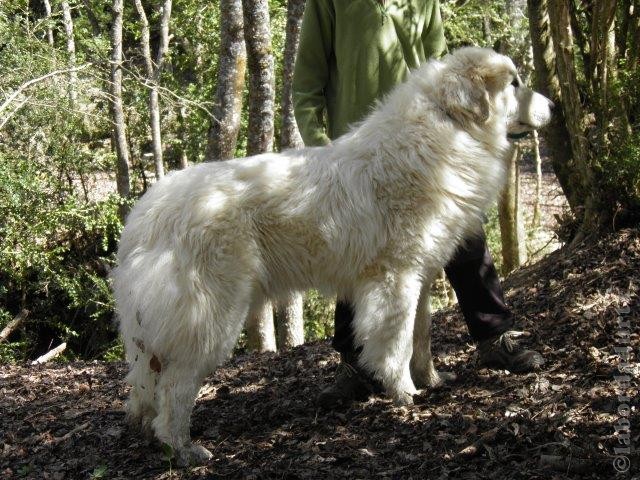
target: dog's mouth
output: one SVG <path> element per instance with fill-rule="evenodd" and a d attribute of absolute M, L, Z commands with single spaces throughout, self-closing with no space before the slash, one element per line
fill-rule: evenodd
<path fill-rule="evenodd" d="M 521 121 L 517 121 L 509 126 L 507 130 L 509 135 L 517 135 L 522 134 L 529 133 L 535 130 L 539 127 Z"/>

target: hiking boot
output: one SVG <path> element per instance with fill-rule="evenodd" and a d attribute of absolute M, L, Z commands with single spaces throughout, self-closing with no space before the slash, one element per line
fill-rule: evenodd
<path fill-rule="evenodd" d="M 342 406 L 346 406 L 355 401 L 366 401 L 375 393 L 379 393 L 383 390 L 380 382 L 376 381 L 366 372 L 361 368 L 357 366 L 357 357 L 347 359 L 343 356 L 340 363 L 337 368 L 334 383 L 321 391 L 317 398 L 317 403 L 319 407 L 329 410 Z"/>
<path fill-rule="evenodd" d="M 521 336 L 523 332 L 507 331 L 500 335 L 480 342 L 478 343 L 478 361 L 479 365 L 494 369 L 498 369 L 507 370 L 513 373 L 525 373 L 537 370 L 543 365 L 545 361 L 541 354 L 533 350 L 528 350 L 519 345 L 516 337 Z"/>

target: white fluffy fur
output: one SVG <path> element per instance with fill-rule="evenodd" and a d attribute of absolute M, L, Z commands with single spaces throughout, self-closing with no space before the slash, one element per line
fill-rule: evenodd
<path fill-rule="evenodd" d="M 466 48 L 422 67 L 388 95 L 364 122 L 329 146 L 198 165 L 172 173 L 156 184 L 138 201 L 129 216 L 121 239 L 113 282 L 121 331 L 131 369 L 127 379 L 132 386 L 128 408 L 130 418 L 152 428 L 159 440 L 170 445 L 183 463 L 206 461 L 210 455 L 204 448 L 190 443 L 189 416 L 202 379 L 229 356 L 249 312 L 260 309 L 265 300 L 312 287 L 347 298 L 355 304 L 355 341 L 362 346 L 361 365 L 381 380 L 389 395 L 400 403 L 409 403 L 417 387 L 439 382 L 430 354 L 429 284 L 463 238 L 478 228 L 483 212 L 490 206 L 503 185 L 507 130 L 520 131 L 544 125 L 549 119 L 550 103 L 540 95 L 511 84 L 517 74 L 511 60 L 490 50 Z"/>

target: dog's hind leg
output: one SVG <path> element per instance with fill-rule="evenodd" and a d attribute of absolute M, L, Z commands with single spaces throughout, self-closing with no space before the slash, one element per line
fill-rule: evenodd
<path fill-rule="evenodd" d="M 405 272 L 401 274 L 388 274 L 372 279 L 368 279 L 355 289 L 354 298 L 357 312 L 354 321 L 356 344 L 363 346 L 359 359 L 361 366 L 370 371 L 381 381 L 388 394 L 400 405 L 413 403 L 412 396 L 417 392 L 410 373 L 410 363 L 412 352 L 413 322 L 421 284 L 419 274 L 412 272 Z"/>
<path fill-rule="evenodd" d="M 428 278 L 423 284 L 420 295 L 416 312 L 413 337 L 413 353 L 411 361 L 411 375 L 415 384 L 419 388 L 432 387 L 437 387 L 441 385 L 446 381 L 455 380 L 455 375 L 451 373 L 439 373 L 434 367 L 431 349 L 431 331 L 432 321 L 430 307 L 430 296 L 431 278 Z"/>
<path fill-rule="evenodd" d="M 172 449 L 179 466 L 198 465 L 203 464 L 211 458 L 212 454 L 204 447 L 191 443 L 189 428 L 190 428 L 190 417 L 197 395 L 206 372 L 198 371 L 198 365 L 175 363 L 169 363 L 163 366 L 158 359 L 155 368 L 160 369 L 158 384 L 156 388 L 158 415 L 153 422 L 153 426 L 156 436 L 160 442 L 169 445 Z"/>
<path fill-rule="evenodd" d="M 150 357 L 141 351 L 135 349 L 133 358 L 129 359 L 130 366 L 130 370 L 126 378 L 127 383 L 131 384 L 131 389 L 128 401 L 126 407 L 127 419 L 129 423 L 136 427 L 141 428 L 142 432 L 149 436 L 152 435 L 151 423 L 157 414 L 155 400 L 155 389 L 158 378 L 157 374 L 151 370 L 149 365 Z"/>

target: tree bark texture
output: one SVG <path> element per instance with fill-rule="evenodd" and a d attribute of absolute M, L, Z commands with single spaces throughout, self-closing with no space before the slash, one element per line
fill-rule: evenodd
<path fill-rule="evenodd" d="M 185 105 L 179 105 L 178 110 L 178 132 L 180 139 L 180 154 L 179 165 L 180 169 L 187 168 L 189 164 L 187 152 L 187 127 L 186 122 L 187 114 L 187 110 Z"/>
<path fill-rule="evenodd" d="M 556 58 L 556 71 L 558 75 L 564 113 L 573 155 L 572 169 L 576 171 L 578 182 L 579 194 L 583 208 L 582 213 L 574 211 L 577 215 L 578 219 L 582 226 L 581 231 L 587 231 L 594 230 L 601 221 L 595 203 L 595 187 L 591 166 L 592 160 L 587 138 L 587 117 L 581 103 L 574 54 L 574 46 L 569 5 L 569 0 L 549 0 L 549 13 L 551 32 Z"/>
<path fill-rule="evenodd" d="M 75 107 L 77 96 L 77 73 L 75 69 L 76 63 L 76 54 L 74 32 L 73 21 L 71 13 L 71 9 L 68 1 L 62 1 L 61 6 L 63 14 L 63 20 L 67 44 L 68 65 L 69 69 L 68 86 L 68 92 L 69 104 L 72 109 Z"/>
<path fill-rule="evenodd" d="M 242 98 L 245 81 L 246 64 L 247 59 L 243 28 L 242 0 L 220 0 L 220 16 L 221 24 L 219 60 L 216 91 L 213 110 L 214 118 L 208 132 L 208 139 L 205 154 L 205 161 L 213 161 L 234 158 L 241 121 Z"/>
<path fill-rule="evenodd" d="M 294 114 L 292 89 L 293 79 L 293 73 L 300 34 L 300 31 L 305 4 L 305 0 L 288 0 L 287 11 L 286 36 L 283 63 L 283 71 L 282 110 L 280 144 L 280 150 L 291 148 L 301 148 L 303 144 L 297 125 Z"/>
<path fill-rule="evenodd" d="M 535 199 L 532 223 L 532 227 L 536 228 L 540 226 L 541 195 L 542 187 L 542 161 L 540 153 L 540 146 L 539 135 L 537 131 L 533 131 L 533 149 L 536 171 L 536 176 Z"/>
<path fill-rule="evenodd" d="M 247 51 L 249 70 L 249 108 L 247 154 L 252 155 L 272 151 L 274 134 L 275 89 L 274 68 L 274 57 L 272 51 L 268 0 L 243 0 L 244 34 Z"/>
<path fill-rule="evenodd" d="M 154 159 L 156 180 L 158 180 L 164 176 L 164 168 L 161 129 L 161 119 L 158 88 L 163 66 L 164 59 L 169 47 L 169 23 L 171 12 L 172 0 L 165 0 L 161 8 L 160 31 L 159 43 L 154 62 L 151 51 L 150 44 L 149 23 L 141 0 L 134 0 L 137 11 L 140 17 L 141 25 L 141 42 L 147 78 L 150 90 L 149 97 L 149 104 L 150 124 L 152 140 L 152 150 Z"/>
<path fill-rule="evenodd" d="M 260 311 L 248 318 L 246 323 L 247 343 L 247 349 L 262 352 L 277 351 L 273 313 L 273 309 L 271 303 L 267 302 Z"/>
<path fill-rule="evenodd" d="M 583 201 L 579 181 L 571 167 L 573 155 L 568 129 L 561 97 L 561 91 L 558 77 L 556 73 L 556 57 L 551 32 L 550 20 L 548 13 L 548 0 L 528 0 L 528 12 L 535 70 L 536 90 L 540 92 L 552 100 L 556 105 L 550 125 L 544 130 L 543 134 L 551 153 L 551 161 L 556 175 L 572 211 L 576 211 Z"/>
<path fill-rule="evenodd" d="M 616 24 L 617 0 L 602 0 L 593 4 L 591 38 L 591 45 L 592 57 L 595 63 L 595 70 L 592 77 L 594 110 L 597 122 L 599 139 L 598 143 L 599 151 L 597 152 L 599 156 L 606 155 L 608 150 L 611 131 L 624 131 L 631 135 L 631 130 L 624 102 L 620 96 L 612 86 L 618 83 L 617 63 Z"/>
<path fill-rule="evenodd" d="M 48 0 L 43 0 L 44 7 L 47 21 L 50 21 L 52 13 L 50 1 Z M 47 36 L 48 44 L 52 47 L 54 47 L 54 41 L 53 30 L 50 25 L 48 26 L 47 27 Z"/>
<path fill-rule="evenodd" d="M 640 0 L 634 0 L 632 5 L 629 8 L 629 16 L 628 49 L 627 60 L 631 72 L 636 72 L 640 64 Z"/>
<path fill-rule="evenodd" d="M 290 348 L 304 344 L 303 302 L 303 297 L 301 293 L 295 292 L 290 294 L 288 298 L 277 304 L 276 319 L 278 349 L 284 349 Z"/>
<path fill-rule="evenodd" d="M 498 206 L 503 260 L 503 274 L 513 271 L 525 262 L 527 258 L 526 245 L 524 235 L 524 229 L 520 210 L 519 191 L 519 182 L 518 161 L 520 157 L 520 149 L 518 145 L 514 145 L 509 155 L 507 166 L 507 182 L 498 202 Z"/>
<path fill-rule="evenodd" d="M 129 150 L 126 132 L 126 126 L 122 98 L 122 37 L 123 15 L 123 0 L 113 0 L 112 12 L 113 16 L 113 24 L 111 34 L 111 79 L 110 83 L 111 109 L 113 124 L 113 137 L 117 160 L 116 176 L 117 190 L 120 196 L 126 200 L 130 197 Z M 123 205 L 120 210 L 121 220 L 125 218 L 128 209 Z"/>

